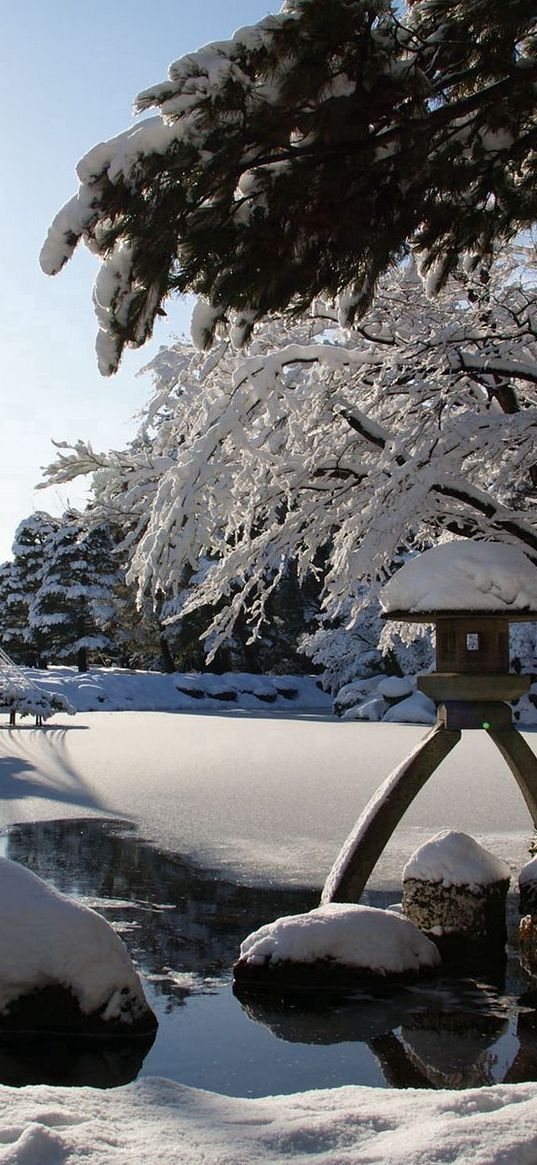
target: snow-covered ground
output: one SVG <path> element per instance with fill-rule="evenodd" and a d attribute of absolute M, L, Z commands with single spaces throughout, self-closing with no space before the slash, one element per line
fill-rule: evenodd
<path fill-rule="evenodd" d="M 534 1165 L 537 1158 L 537 1085 L 503 1085 L 481 1090 L 422 1092 L 353 1087 L 252 1100 L 225 1097 L 154 1078 L 104 1093 L 96 1090 L 41 1087 L 0 1090 L 0 1100 L 6 1109 L 0 1136 L 0 1162 L 4 1165 L 433 1165 Z"/>
<path fill-rule="evenodd" d="M 136 821 L 142 833 L 168 848 L 235 870 L 241 877 L 305 881 L 320 886 L 351 825 L 378 784 L 414 745 L 424 731 L 419 726 L 341 722 L 318 710 L 287 704 L 283 711 L 153 712 L 96 712 L 71 718 L 60 714 L 39 730 L 28 721 L 15 728 L 0 727 L 0 824 L 61 817 L 116 816 Z M 534 1165 L 537 1160 L 537 1085 L 506 1085 L 461 1092 L 394 1091 L 356 1086 L 256 1100 L 232 1098 L 195 1090 L 168 1081 L 146 1080 L 107 1092 L 49 1087 L 1 1088 L 0 1165 L 177 1165 L 252 1165 L 307 1165 L 426 1165 L 451 1162 L 501 1165 Z M 404 865 L 417 844 L 446 827 L 471 833 L 517 871 L 526 861 L 531 828 L 529 816 L 512 777 L 484 733 L 468 733 L 419 796 L 377 876 L 379 884 L 397 885 Z"/>

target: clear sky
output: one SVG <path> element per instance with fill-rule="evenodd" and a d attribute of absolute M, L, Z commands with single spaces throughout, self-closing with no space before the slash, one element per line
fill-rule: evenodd
<path fill-rule="evenodd" d="M 52 280 L 40 273 L 38 253 L 53 215 L 76 190 L 75 163 L 92 145 L 125 129 L 132 121 L 132 101 L 139 90 L 165 78 L 169 62 L 209 41 L 227 38 L 239 26 L 254 23 L 281 5 L 279 0 L 157 0 L 152 4 L 134 0 L 0 0 L 2 41 L 0 79 L 2 126 L 0 133 L 0 396 L 2 419 L 0 430 L 0 562 L 11 556 L 11 546 L 17 522 L 37 508 L 60 514 L 68 503 L 80 504 L 83 494 L 79 485 L 34 492 L 41 468 L 53 459 L 51 440 L 89 439 L 97 450 L 123 446 L 136 427 L 132 418 L 150 393 L 149 379 L 135 376 L 159 346 L 188 331 L 188 304 L 176 303 L 150 345 L 136 352 L 129 352 L 117 377 L 105 380 L 98 375 L 94 353 L 96 327 L 90 295 L 97 262 L 81 250 L 62 273 Z"/>

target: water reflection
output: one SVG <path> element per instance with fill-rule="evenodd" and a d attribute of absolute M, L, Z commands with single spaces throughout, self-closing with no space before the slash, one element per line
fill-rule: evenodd
<path fill-rule="evenodd" d="M 25 866 L 66 893 L 73 894 L 103 914 L 121 934 L 131 954 L 154 985 L 155 991 L 167 997 L 171 1005 L 183 1003 L 195 982 L 228 974 L 246 932 L 281 914 L 299 912 L 317 905 L 318 895 L 316 891 L 266 887 L 249 887 L 222 880 L 176 855 L 163 853 L 137 838 L 136 829 L 127 822 L 95 820 L 26 823 L 8 829 L 5 855 Z"/>
<path fill-rule="evenodd" d="M 136 1079 L 155 1037 L 150 1037 L 133 1041 L 98 1041 L 89 1037 L 84 1040 L 48 1036 L 40 1038 L 0 1039 L 0 1083 L 15 1087 L 37 1084 L 47 1084 L 61 1086 L 86 1086 L 104 1089 L 124 1085 Z"/>
<path fill-rule="evenodd" d="M 318 903 L 318 891 L 238 885 L 199 868 L 177 854 L 163 853 L 139 839 L 128 822 L 93 820 L 27 824 L 10 828 L 4 840 L 4 853 L 100 911 L 118 929 L 143 975 L 149 1000 L 160 1021 L 156 1042 L 144 1062 L 126 1059 L 118 1049 L 85 1048 L 83 1057 L 66 1068 L 65 1049 L 49 1045 L 45 1052 L 0 1044 L 0 1081 L 7 1083 L 51 1082 L 107 1086 L 124 1083 L 138 1073 L 167 1076 L 196 1086 L 237 1095 L 259 1095 L 351 1083 L 397 1087 L 456 1088 L 537 1079 L 537 1013 L 527 977 L 513 956 L 503 967 L 481 967 L 473 978 L 440 977 L 381 997 L 336 994 L 260 996 L 231 987 L 231 968 L 246 933 L 281 915 L 307 910 Z M 372 905 L 388 905 L 394 892 L 368 896 Z"/>

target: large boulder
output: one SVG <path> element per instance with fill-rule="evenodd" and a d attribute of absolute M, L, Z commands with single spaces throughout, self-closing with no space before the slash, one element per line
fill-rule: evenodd
<path fill-rule="evenodd" d="M 285 990 L 331 988 L 355 988 L 364 983 L 369 986 L 414 978 L 437 967 L 440 961 L 436 947 L 407 920 L 391 912 L 354 904 L 329 903 L 302 914 L 282 917 L 249 935 L 241 945 L 240 957 L 234 968 L 235 981 L 257 988 Z"/>
<path fill-rule="evenodd" d="M 111 1036 L 145 1036 L 155 1032 L 157 1021 L 145 998 L 141 982 L 124 945 L 111 926 L 97 913 L 57 891 L 27 869 L 8 859 L 0 859 L 0 1034 L 11 1032 L 59 1032 Z"/>

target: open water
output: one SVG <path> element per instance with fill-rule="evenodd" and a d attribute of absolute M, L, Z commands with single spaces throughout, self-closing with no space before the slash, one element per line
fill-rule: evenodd
<path fill-rule="evenodd" d="M 232 969 L 242 938 L 260 925 L 279 916 L 309 909 L 318 903 L 320 887 L 247 884 L 144 841 L 129 822 L 91 818 L 11 825 L 3 831 L 2 852 L 102 913 L 121 934 L 142 975 L 146 992 L 160 1022 L 153 1046 L 90 1043 L 74 1046 L 59 1040 L 0 1043 L 0 1082 L 5 1084 L 50 1083 L 112 1087 L 141 1075 L 164 1076 L 191 1085 L 231 1095 L 258 1096 L 353 1083 L 391 1087 L 458 1088 L 537 1079 L 537 1015 L 526 994 L 531 987 L 511 949 L 507 963 L 467 980 L 433 979 L 384 997 L 312 995 L 288 998 L 238 997 L 233 992 Z M 370 891 L 367 901 L 374 906 L 394 901 L 395 888 Z M 513 926 L 516 906 L 510 905 Z"/>

